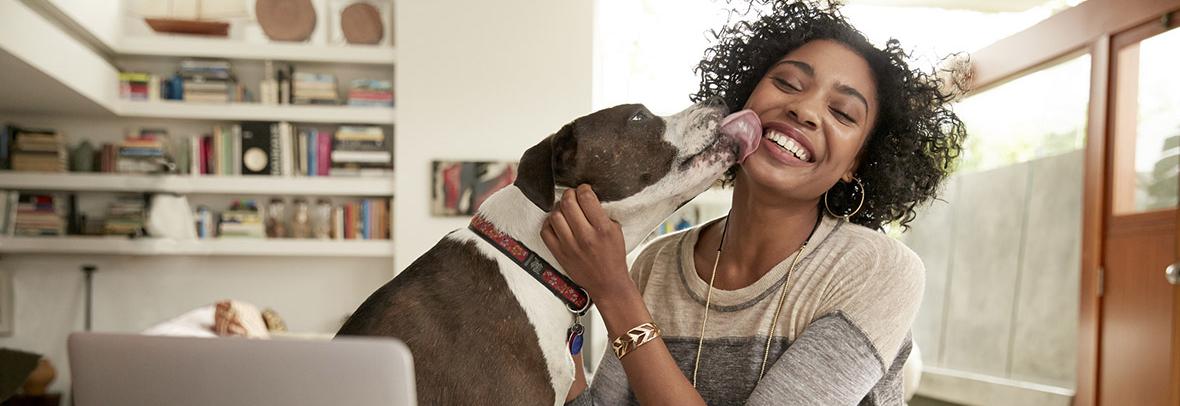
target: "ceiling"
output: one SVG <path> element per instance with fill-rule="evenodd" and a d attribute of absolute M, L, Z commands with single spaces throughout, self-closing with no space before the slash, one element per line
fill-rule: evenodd
<path fill-rule="evenodd" d="M 927 7 L 938 8 L 971 10 L 985 12 L 1020 12 L 1050 2 L 1049 0 L 844 0 L 848 4 L 905 7 Z"/>

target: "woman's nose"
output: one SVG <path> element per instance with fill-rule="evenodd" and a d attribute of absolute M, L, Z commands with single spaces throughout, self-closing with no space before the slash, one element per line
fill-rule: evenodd
<path fill-rule="evenodd" d="M 817 115 L 813 110 L 802 105 L 788 107 L 788 116 L 799 124 L 810 130 L 814 130 L 818 128 L 818 119 Z"/>

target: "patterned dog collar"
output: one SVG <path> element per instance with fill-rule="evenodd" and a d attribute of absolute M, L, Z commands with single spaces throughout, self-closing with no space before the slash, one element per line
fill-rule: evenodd
<path fill-rule="evenodd" d="M 473 218 L 469 228 L 482 238 L 490 243 L 510 258 L 518 265 L 565 303 L 570 311 L 577 315 L 584 315 L 592 303 L 585 290 L 556 269 L 539 255 L 514 238 L 502 232 L 486 219 L 478 215 Z"/>

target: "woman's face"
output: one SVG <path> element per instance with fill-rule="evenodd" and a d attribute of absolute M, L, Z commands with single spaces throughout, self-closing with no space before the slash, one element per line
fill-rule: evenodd
<path fill-rule="evenodd" d="M 763 134 L 759 148 L 742 165 L 737 180 L 794 200 L 815 200 L 840 179 L 850 180 L 856 169 L 859 153 L 876 119 L 878 108 L 876 85 L 867 61 L 840 42 L 829 40 L 813 40 L 789 53 L 773 65 L 756 86 L 744 107 L 757 113 L 763 124 Z"/>

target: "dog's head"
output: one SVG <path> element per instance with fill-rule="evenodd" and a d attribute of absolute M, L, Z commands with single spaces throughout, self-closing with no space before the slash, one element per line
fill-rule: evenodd
<path fill-rule="evenodd" d="M 728 168 L 736 162 L 742 151 L 742 143 L 735 138 L 721 134 L 720 124 L 728 110 L 716 100 L 697 104 L 677 114 L 666 117 L 656 116 L 639 104 L 620 105 L 580 117 L 525 152 L 521 159 L 515 184 L 531 202 L 544 211 L 551 210 L 561 191 L 582 184 L 591 185 L 607 213 L 626 228 L 630 224 L 650 230 L 679 207 L 706 189 Z"/>

